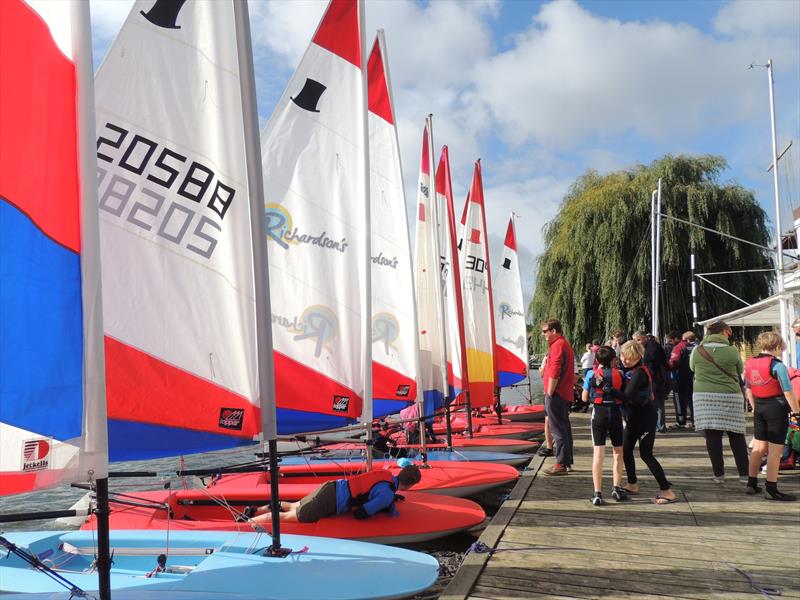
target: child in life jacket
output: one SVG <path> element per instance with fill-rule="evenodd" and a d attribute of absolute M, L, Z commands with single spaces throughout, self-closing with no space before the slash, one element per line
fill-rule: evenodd
<path fill-rule="evenodd" d="M 613 452 L 612 481 L 612 496 L 617 502 L 630 499 L 621 489 L 623 457 L 623 432 L 622 399 L 613 393 L 623 391 L 623 376 L 621 371 L 615 367 L 616 352 L 610 346 L 601 346 L 596 353 L 597 366 L 585 374 L 581 399 L 592 407 L 591 428 L 593 447 L 592 475 L 594 490 L 591 502 L 595 507 L 604 504 L 602 493 L 602 476 L 606 438 L 610 437 Z"/>
<path fill-rule="evenodd" d="M 748 481 L 746 491 L 750 496 L 761 492 L 757 479 L 763 455 L 767 453 L 767 467 L 765 491 L 764 495 L 767 500 L 788 501 L 796 501 L 796 496 L 780 492 L 777 487 L 780 460 L 788 428 L 788 419 L 790 415 L 796 419 L 800 410 L 798 400 L 793 391 L 786 366 L 778 359 L 785 347 L 785 343 L 777 332 L 764 332 L 757 338 L 757 345 L 760 351 L 759 356 L 748 359 L 745 368 L 745 375 L 747 386 L 747 397 L 754 413 L 754 442 L 749 462 Z"/>
<path fill-rule="evenodd" d="M 396 478 L 387 469 L 378 469 L 346 478 L 327 481 L 298 502 L 281 502 L 280 520 L 304 523 L 313 523 L 323 518 L 351 512 L 356 519 L 365 519 L 381 511 L 387 511 L 391 514 L 396 514 L 394 506 L 396 499 L 403 499 L 396 492 L 410 488 L 421 480 L 421 472 L 418 466 L 411 464 L 402 468 Z M 252 522 L 268 522 L 271 518 L 268 506 L 261 506 L 258 511 L 267 511 L 252 518 Z"/>

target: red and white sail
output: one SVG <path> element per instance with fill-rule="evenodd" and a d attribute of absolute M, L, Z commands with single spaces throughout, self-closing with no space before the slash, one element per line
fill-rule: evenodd
<path fill-rule="evenodd" d="M 366 110 L 362 76 L 362 47 L 360 29 L 360 4 L 354 0 L 332 0 L 295 72 L 261 136 L 269 257 L 271 300 L 279 431 L 284 432 L 320 429 L 360 417 L 365 393 L 365 358 L 371 349 L 365 347 L 368 308 L 364 298 L 368 289 L 367 256 Z"/>
<path fill-rule="evenodd" d="M 368 60 L 368 85 L 371 217 L 372 243 L 371 251 L 372 273 L 372 341 L 374 414 L 387 414 L 398 411 L 408 402 L 416 398 L 416 382 L 418 350 L 416 331 L 416 312 L 409 232 L 398 141 L 389 81 L 383 32 L 379 31 Z"/>
<path fill-rule="evenodd" d="M 253 441 L 261 430 L 255 328 L 254 274 L 241 93 L 233 5 L 232 1 L 200 2 L 137 0 L 96 76 L 98 161 L 108 390 L 108 412 L 112 459 L 139 458 L 210 450 Z"/>
<path fill-rule="evenodd" d="M 436 191 L 437 213 L 440 217 L 438 223 L 438 234 L 443 284 L 443 298 L 446 326 L 446 339 L 449 395 L 454 398 L 467 387 L 466 353 L 463 323 L 463 311 L 461 281 L 461 266 L 458 259 L 455 219 L 448 150 L 447 146 L 443 146 L 436 174 Z"/>
<path fill-rule="evenodd" d="M 432 196 L 432 141 L 430 137 L 430 128 L 427 123 L 423 133 L 421 163 L 419 176 L 417 222 L 415 245 L 415 278 L 420 358 L 420 379 L 423 397 L 425 414 L 431 414 L 434 408 L 442 407 L 446 394 L 446 335 L 443 327 L 444 311 L 440 271 L 440 253 L 438 239 L 436 205 Z"/>
<path fill-rule="evenodd" d="M 89 12 L 87 3 L 8 0 L 0 2 L 0 131 L 0 321 L 0 495 L 26 492 L 82 479 L 107 477 L 107 448 L 97 215 L 96 166 L 94 155 L 94 102 Z"/>
<path fill-rule="evenodd" d="M 489 255 L 480 160 L 475 165 L 473 178 L 461 222 L 462 226 L 461 239 L 459 244 L 462 273 L 462 283 L 464 318 L 464 329 L 469 379 L 470 400 L 473 407 L 488 406 L 494 402 L 494 388 L 496 383 L 495 364 L 495 341 Z"/>
<path fill-rule="evenodd" d="M 517 383 L 527 377 L 528 359 L 527 333 L 516 238 L 514 214 L 511 214 L 504 242 L 501 263 L 495 269 L 493 285 L 494 309 L 494 318 L 496 342 L 498 386 L 508 386 Z"/>

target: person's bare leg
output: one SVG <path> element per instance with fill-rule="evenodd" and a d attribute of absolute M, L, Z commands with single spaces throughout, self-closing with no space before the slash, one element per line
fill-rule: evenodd
<path fill-rule="evenodd" d="M 768 443 L 767 466 L 766 480 L 772 482 L 777 482 L 779 474 L 779 468 L 781 455 L 783 451 L 783 444 Z"/>
<path fill-rule="evenodd" d="M 280 502 L 280 521 L 297 521 L 296 512 L 299 502 Z M 270 505 L 264 505 L 257 508 L 259 514 L 251 518 L 251 522 L 260 523 L 271 521 L 271 512 Z"/>
<path fill-rule="evenodd" d="M 549 421 L 549 417 L 545 416 L 544 424 L 544 428 L 545 444 L 548 449 L 553 449 L 554 442 L 552 434 L 550 430 Z"/>
<path fill-rule="evenodd" d="M 749 477 L 757 478 L 760 471 L 763 458 L 768 449 L 768 442 L 764 440 L 753 440 L 752 450 L 749 459 L 749 467 L 748 471 Z"/>
<path fill-rule="evenodd" d="M 604 446 L 593 446 L 592 476 L 594 488 L 594 492 L 602 492 L 602 474 L 604 458 L 605 448 Z"/>
<path fill-rule="evenodd" d="M 621 446 L 617 447 L 612 447 L 613 453 L 612 480 L 613 478 L 612 485 L 615 487 L 621 487 L 623 462 L 623 450 Z"/>

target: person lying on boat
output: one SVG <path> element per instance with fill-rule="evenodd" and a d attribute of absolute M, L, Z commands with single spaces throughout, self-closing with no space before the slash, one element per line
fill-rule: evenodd
<path fill-rule="evenodd" d="M 396 477 L 387 470 L 381 469 L 343 479 L 330 480 L 324 483 L 314 491 L 297 502 L 281 502 L 280 520 L 307 523 L 315 522 L 323 518 L 351 512 L 356 519 L 365 519 L 383 510 L 392 515 L 396 515 L 395 501 L 403 498 L 397 492 L 410 488 L 421 480 L 421 470 L 414 464 L 402 468 Z M 268 505 L 260 507 L 257 515 L 250 520 L 257 523 L 271 521 L 271 516 Z"/>

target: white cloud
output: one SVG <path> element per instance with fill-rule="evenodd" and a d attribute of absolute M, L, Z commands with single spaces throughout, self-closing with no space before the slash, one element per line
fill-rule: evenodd
<path fill-rule="evenodd" d="M 714 20 L 714 27 L 720 33 L 730 35 L 772 34 L 783 35 L 793 35 L 796 40 L 800 31 L 800 3 L 793 0 L 735 0 L 722 6 Z"/>

